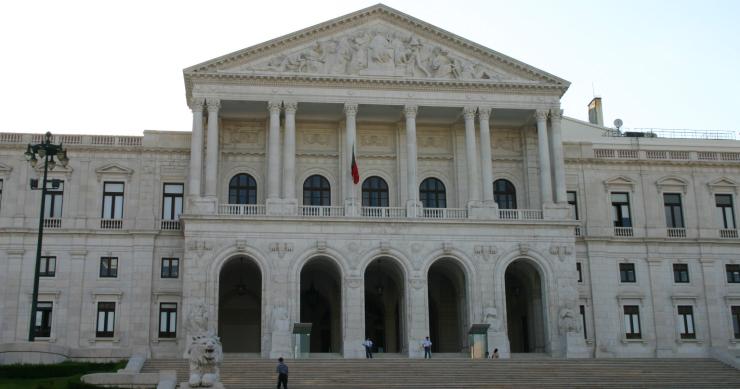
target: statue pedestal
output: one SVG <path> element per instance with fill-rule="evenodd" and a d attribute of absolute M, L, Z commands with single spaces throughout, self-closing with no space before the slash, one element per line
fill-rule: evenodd
<path fill-rule="evenodd" d="M 220 382 L 216 382 L 211 386 L 206 388 L 217 389 L 225 389 L 224 385 Z M 183 382 L 179 384 L 178 389 L 190 389 L 192 388 L 189 384 L 188 382 Z M 196 387 L 199 388 L 204 388 L 202 387 Z"/>

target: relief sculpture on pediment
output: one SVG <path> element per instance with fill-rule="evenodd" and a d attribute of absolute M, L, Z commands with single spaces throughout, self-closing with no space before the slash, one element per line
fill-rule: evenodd
<path fill-rule="evenodd" d="M 509 130 L 498 130 L 493 133 L 491 139 L 492 146 L 495 151 L 494 154 L 506 154 L 519 155 L 521 152 L 521 139 L 520 132 Z"/>
<path fill-rule="evenodd" d="M 262 130 L 248 124 L 249 123 L 231 122 L 229 123 L 224 123 L 222 127 L 223 141 L 227 145 L 237 145 L 260 146 L 262 143 Z"/>
<path fill-rule="evenodd" d="M 406 32 L 396 31 L 378 26 L 374 28 L 360 29 L 339 36 L 317 41 L 307 46 L 292 52 L 278 54 L 253 66 L 247 66 L 244 70 L 299 73 L 344 75 L 403 76 L 417 78 L 434 78 L 441 79 L 511 81 L 514 77 L 503 73 L 481 63 L 475 62 L 454 54 L 445 48 Z"/>

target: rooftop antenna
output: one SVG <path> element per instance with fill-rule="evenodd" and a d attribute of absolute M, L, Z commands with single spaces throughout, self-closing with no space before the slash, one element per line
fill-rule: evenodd
<path fill-rule="evenodd" d="M 618 131 L 619 131 L 622 126 L 623 126 L 623 121 L 620 119 L 618 118 L 614 120 L 614 125 Z"/>

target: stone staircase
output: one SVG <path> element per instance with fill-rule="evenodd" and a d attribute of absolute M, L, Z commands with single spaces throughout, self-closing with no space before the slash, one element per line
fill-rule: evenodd
<path fill-rule="evenodd" d="M 369 359 L 312 359 L 287 361 L 290 371 L 289 388 L 294 389 L 335 389 L 344 388 L 367 389 L 396 388 L 446 388 L 520 388 L 524 387 L 575 388 L 740 388 L 740 371 L 711 359 L 591 359 L 571 360 L 548 358 L 527 358 L 500 360 L 473 360 L 457 358 L 436 358 L 431 360 L 392 358 Z M 226 355 L 221 370 L 222 381 L 227 389 L 275 388 L 275 361 Z M 147 361 L 142 372 L 156 372 L 160 370 L 176 370 L 179 383 L 187 380 L 187 361 L 183 359 L 158 359 Z"/>

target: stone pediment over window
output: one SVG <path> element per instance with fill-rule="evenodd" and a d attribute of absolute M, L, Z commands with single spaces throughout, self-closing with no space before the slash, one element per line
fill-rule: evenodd
<path fill-rule="evenodd" d="M 726 177 L 721 177 L 721 178 L 711 181 L 707 184 L 712 192 L 727 192 L 738 193 L 738 189 L 739 187 L 738 183 L 731 179 Z"/>
<path fill-rule="evenodd" d="M 612 191 L 633 191 L 635 186 L 636 182 L 630 178 L 625 176 L 618 176 L 610 178 L 604 181 L 604 187 L 607 192 Z"/>
<path fill-rule="evenodd" d="M 679 177 L 669 176 L 660 179 L 656 181 L 656 185 L 659 192 L 677 192 L 686 193 L 688 184 L 689 182 Z"/>
<path fill-rule="evenodd" d="M 13 168 L 10 166 L 0 163 L 0 176 L 9 176 Z"/>
<path fill-rule="evenodd" d="M 360 80 L 367 78 L 388 80 L 399 79 L 409 82 L 423 82 L 446 81 L 552 87 L 566 91 L 569 82 L 497 52 L 462 38 L 381 4 L 251 47 L 185 69 L 186 82 L 189 96 L 193 78 L 236 77 L 279 79 L 289 78 L 293 80 L 305 78 L 317 82 L 323 79 Z"/>
<path fill-rule="evenodd" d="M 124 166 L 117 163 L 109 163 L 95 169 L 96 176 L 99 182 L 103 176 L 124 176 L 127 178 L 133 174 L 134 170 Z"/>
<path fill-rule="evenodd" d="M 63 175 L 67 177 L 71 177 L 73 170 L 70 164 L 65 167 L 58 163 L 57 162 L 54 169 L 48 170 L 48 174 L 49 178 L 53 178 L 55 176 Z M 34 169 L 39 178 L 43 177 L 44 167 L 43 163 L 38 163 Z"/>

